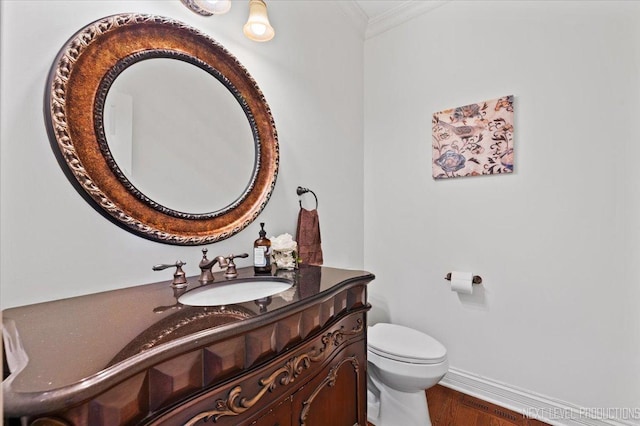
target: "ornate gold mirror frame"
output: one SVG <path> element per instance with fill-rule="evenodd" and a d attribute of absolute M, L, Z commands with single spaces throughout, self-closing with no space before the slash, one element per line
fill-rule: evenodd
<path fill-rule="evenodd" d="M 121 14 L 103 18 L 82 28 L 63 47 L 52 65 L 45 92 L 45 119 L 51 145 L 60 165 L 75 188 L 98 212 L 122 228 L 150 240 L 177 245 L 196 245 L 212 243 L 232 236 L 253 222 L 266 205 L 274 188 L 279 166 L 279 149 L 276 130 L 269 106 L 255 81 L 237 59 L 213 39 L 183 23 L 165 17 L 135 14 Z M 111 155 L 104 133 L 103 112 L 106 95 L 115 78 L 126 68 L 139 61 L 156 57 L 171 58 L 188 62 L 205 70 L 227 87 L 239 102 L 246 115 L 253 134 L 256 152 L 253 174 L 245 191 L 229 206 L 211 213 L 195 214 L 172 210 L 156 203 L 135 188 L 122 173 Z M 212 167 L 222 159 L 212 159 Z"/>

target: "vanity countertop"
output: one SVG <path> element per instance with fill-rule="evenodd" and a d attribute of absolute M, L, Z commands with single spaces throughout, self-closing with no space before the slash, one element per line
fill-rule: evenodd
<path fill-rule="evenodd" d="M 3 328 L 4 350 L 11 372 L 3 382 L 5 415 L 22 415 L 45 401 L 48 395 L 57 394 L 56 399 L 72 397 L 76 400 L 78 392 L 85 392 L 89 385 L 96 391 L 110 387 L 132 372 L 202 344 L 209 340 L 234 335 L 285 312 L 303 308 L 354 284 L 372 281 L 374 275 L 364 271 L 302 265 L 297 271 L 277 271 L 272 275 L 292 280 L 294 284 L 291 289 L 262 300 L 217 307 L 194 307 L 178 305 L 174 290 L 167 281 L 31 305 L 3 310 Z M 254 277 L 253 268 L 240 268 L 238 279 Z M 200 286 L 196 277 L 189 277 L 187 291 Z M 202 321 L 207 318 L 215 318 L 224 313 L 224 322 L 220 324 Z M 227 282 L 221 272 L 215 274 L 215 282 L 208 285 Z"/>

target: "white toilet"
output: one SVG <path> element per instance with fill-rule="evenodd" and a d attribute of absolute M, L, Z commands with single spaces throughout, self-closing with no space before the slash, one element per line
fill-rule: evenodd
<path fill-rule="evenodd" d="M 448 370 L 448 362 L 446 348 L 439 342 L 430 336 L 414 329 L 389 323 L 378 323 L 368 328 L 368 382 L 367 413 L 368 421 L 377 426 L 420 426 L 431 425 L 425 391 L 439 382 Z"/>

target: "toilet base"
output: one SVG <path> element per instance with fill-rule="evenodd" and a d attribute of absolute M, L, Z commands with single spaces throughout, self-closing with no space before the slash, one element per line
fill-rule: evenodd
<path fill-rule="evenodd" d="M 376 426 L 432 426 L 429 415 L 426 394 L 424 390 L 409 393 L 400 391 L 384 386 L 380 386 L 374 377 L 369 376 L 368 381 L 367 404 L 367 420 Z"/>

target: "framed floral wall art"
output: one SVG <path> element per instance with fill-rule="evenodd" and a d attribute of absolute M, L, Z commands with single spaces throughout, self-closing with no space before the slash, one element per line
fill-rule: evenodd
<path fill-rule="evenodd" d="M 434 179 L 440 179 L 465 176 L 471 176 L 512 173 L 514 165 L 513 138 L 514 121 L 513 94 L 499 98 L 433 113 L 432 124 L 432 150 L 433 160 L 432 167 Z"/>

